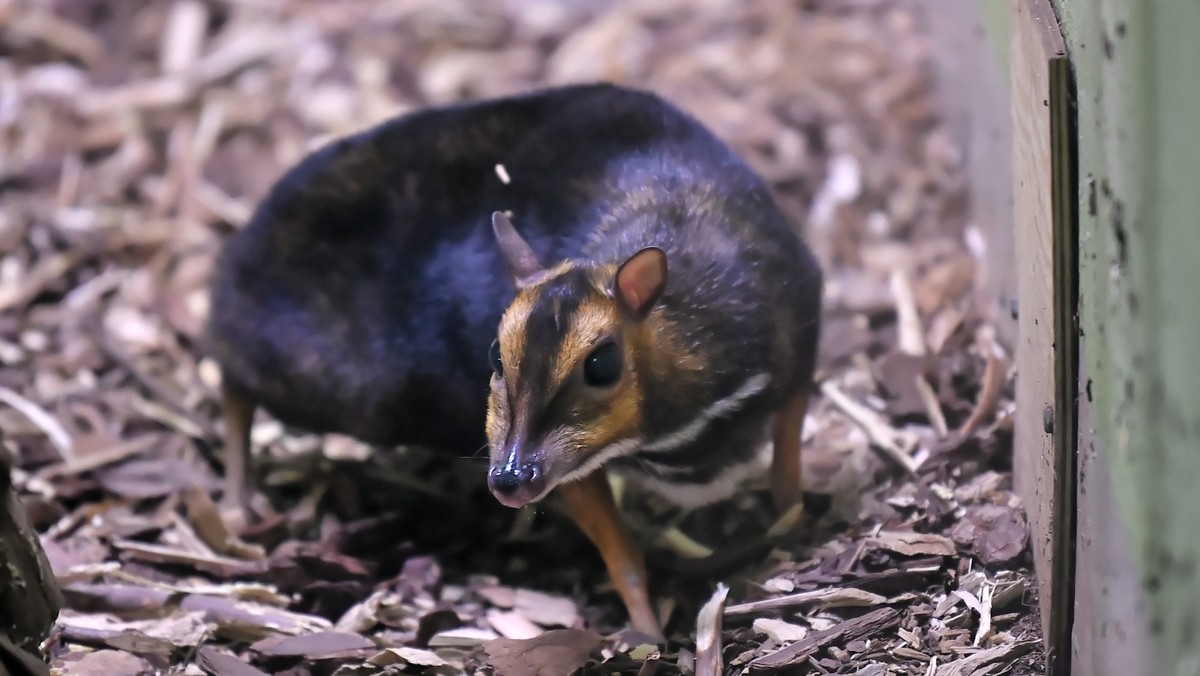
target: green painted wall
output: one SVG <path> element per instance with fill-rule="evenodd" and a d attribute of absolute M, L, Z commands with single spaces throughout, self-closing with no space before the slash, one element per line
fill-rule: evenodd
<path fill-rule="evenodd" d="M 1200 354 L 1200 84 L 1200 0 L 1056 0 L 1075 70 L 1078 90 L 1082 369 L 1091 382 L 1083 388 L 1096 434 L 1080 451 L 1096 453 L 1110 477 L 1116 517 L 1129 537 L 1135 571 L 1115 571 L 1136 576 L 1149 625 L 1145 628 L 1165 674 L 1200 674 Z"/>

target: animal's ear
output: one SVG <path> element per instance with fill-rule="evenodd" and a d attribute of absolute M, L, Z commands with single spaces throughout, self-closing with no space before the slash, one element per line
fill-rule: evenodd
<path fill-rule="evenodd" d="M 665 289 L 668 269 L 665 251 L 656 247 L 648 247 L 639 251 L 626 260 L 619 268 L 614 278 L 615 296 L 622 309 L 636 319 L 640 320 L 646 317 Z"/>
<path fill-rule="evenodd" d="M 517 288 L 523 288 L 534 278 L 545 272 L 532 249 L 516 230 L 508 216 L 503 212 L 497 211 L 492 214 L 492 226 L 498 244 L 501 250 L 510 279 Z"/>

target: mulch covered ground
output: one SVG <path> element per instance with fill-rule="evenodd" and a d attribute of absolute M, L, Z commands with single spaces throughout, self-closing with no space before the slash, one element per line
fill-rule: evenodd
<path fill-rule="evenodd" d="M 920 13 L 900 0 L 637 0 L 385 1 L 362 3 L 291 0 L 165 1 L 0 0 L 0 430 L 19 467 L 14 477 L 66 596 L 66 608 L 46 649 L 55 668 L 66 674 L 501 674 L 505 676 L 692 673 L 723 655 L 725 673 L 968 674 L 1040 673 L 1040 642 L 1024 515 L 1011 489 L 1012 361 L 994 339 L 978 293 L 982 241 L 969 222 L 961 150 L 939 120 Z M 276 515 L 246 527 L 217 509 L 221 423 L 215 397 L 219 374 L 195 343 L 208 307 L 205 284 L 222 239 L 239 227 L 276 176 L 317 144 L 423 105 L 523 91 L 531 86 L 598 79 L 657 89 L 710 125 L 769 180 L 828 268 L 820 383 L 804 432 L 808 511 L 801 535 L 782 536 L 761 482 L 735 500 L 683 515 L 628 487 L 620 494 L 649 556 L 654 590 L 672 640 L 658 647 L 623 629 L 623 612 L 595 552 L 552 503 L 521 513 L 501 508 L 486 492 L 480 458 L 451 462 L 417 449 L 371 450 L 345 438 L 307 436 L 261 415 L 254 429 L 255 448 L 265 459 L 259 499 Z"/>

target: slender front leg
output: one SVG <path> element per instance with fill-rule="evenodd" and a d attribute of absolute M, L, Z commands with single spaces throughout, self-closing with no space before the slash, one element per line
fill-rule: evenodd
<path fill-rule="evenodd" d="M 222 384 L 221 403 L 225 429 L 225 487 L 222 503 L 229 508 L 235 508 L 244 512 L 248 508 L 250 495 L 247 480 L 247 469 L 250 453 L 250 440 L 251 426 L 256 406 L 250 397 L 239 388 L 228 384 Z"/>
<path fill-rule="evenodd" d="M 797 504 L 802 504 L 801 434 L 807 410 L 811 387 L 806 385 L 778 412 L 774 423 L 772 471 L 770 481 L 772 495 L 777 509 L 781 512 L 785 512 Z"/>
<path fill-rule="evenodd" d="M 604 470 L 598 470 L 585 478 L 558 486 L 556 490 L 563 500 L 571 517 L 599 551 L 625 605 L 633 628 L 658 639 L 663 639 L 662 629 L 651 604 L 647 588 L 647 577 L 643 556 L 617 507 Z"/>

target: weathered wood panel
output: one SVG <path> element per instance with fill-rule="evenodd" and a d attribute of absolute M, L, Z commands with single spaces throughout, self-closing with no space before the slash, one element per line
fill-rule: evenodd
<path fill-rule="evenodd" d="M 1073 193 L 1069 72 L 1065 46 L 1049 0 L 1016 0 L 1012 5 L 1010 63 L 1013 124 L 1013 185 L 1019 306 L 1017 350 L 1017 415 L 1014 457 L 1016 487 L 1029 514 L 1050 673 L 1062 673 L 1068 662 L 1072 607 L 1074 495 L 1074 306 L 1074 235 L 1072 225 Z"/>

